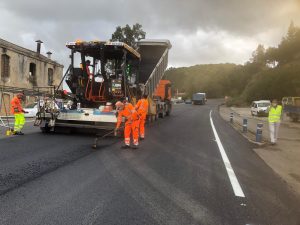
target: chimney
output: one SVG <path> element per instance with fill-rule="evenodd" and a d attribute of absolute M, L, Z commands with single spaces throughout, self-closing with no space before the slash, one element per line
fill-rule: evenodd
<path fill-rule="evenodd" d="M 48 59 L 51 59 L 52 52 L 49 51 L 46 53 L 48 57 Z"/>
<path fill-rule="evenodd" d="M 37 42 L 37 53 L 40 54 L 41 46 L 42 43 L 44 43 L 40 40 L 35 41 Z"/>

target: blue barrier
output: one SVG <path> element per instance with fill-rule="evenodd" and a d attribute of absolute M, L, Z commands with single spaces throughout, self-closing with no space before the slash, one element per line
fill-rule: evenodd
<path fill-rule="evenodd" d="M 230 123 L 233 123 L 233 113 L 230 113 Z"/>
<path fill-rule="evenodd" d="M 248 129 L 248 121 L 245 117 L 243 120 L 243 133 L 247 133 Z"/>
<path fill-rule="evenodd" d="M 262 123 L 258 123 L 257 125 L 256 136 L 256 142 L 262 142 L 262 132 L 263 124 Z"/>

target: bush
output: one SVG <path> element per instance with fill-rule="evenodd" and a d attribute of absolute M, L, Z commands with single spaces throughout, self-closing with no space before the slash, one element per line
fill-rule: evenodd
<path fill-rule="evenodd" d="M 232 98 L 228 98 L 228 99 L 225 103 L 227 107 L 233 107 L 231 106 L 238 107 L 245 107 L 249 106 L 249 103 L 244 99 L 241 97 L 234 97 Z"/>

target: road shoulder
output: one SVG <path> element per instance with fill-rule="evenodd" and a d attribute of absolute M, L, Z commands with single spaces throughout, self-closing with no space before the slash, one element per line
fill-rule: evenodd
<path fill-rule="evenodd" d="M 234 113 L 234 121 L 231 125 L 242 135 L 250 141 L 250 142 L 255 143 L 255 137 L 256 127 L 257 123 L 263 123 L 263 139 L 262 143 L 257 143 L 257 147 L 253 148 L 253 151 L 264 160 L 266 164 L 274 170 L 292 189 L 296 194 L 300 196 L 300 166 L 299 168 L 300 156 L 299 152 L 300 150 L 300 129 L 296 126 L 289 126 L 288 123 L 283 123 L 281 127 L 280 126 L 279 140 L 277 145 L 273 146 L 269 145 L 269 138 L 268 125 L 266 120 L 262 118 L 258 118 L 249 116 L 240 112 L 243 110 L 221 106 L 219 109 L 219 114 L 224 120 L 229 122 L 230 113 Z M 245 117 L 248 121 L 248 131 L 246 134 L 242 132 L 242 122 Z"/>

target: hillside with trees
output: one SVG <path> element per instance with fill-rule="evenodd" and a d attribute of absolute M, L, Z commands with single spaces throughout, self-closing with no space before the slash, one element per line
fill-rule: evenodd
<path fill-rule="evenodd" d="M 213 64 L 199 65 L 188 67 L 174 68 L 170 68 L 166 71 L 165 78 L 172 81 L 174 89 L 187 94 L 189 98 L 193 92 L 206 92 L 209 98 L 224 98 L 224 96 L 232 96 L 231 104 L 239 105 L 248 103 L 253 100 L 264 99 L 270 99 L 275 98 L 280 99 L 285 96 L 300 96 L 300 28 L 295 26 L 292 21 L 290 25 L 287 33 L 277 47 L 272 47 L 265 49 L 263 45 L 258 45 L 257 49 L 253 52 L 251 59 L 243 65 L 227 64 Z"/>

